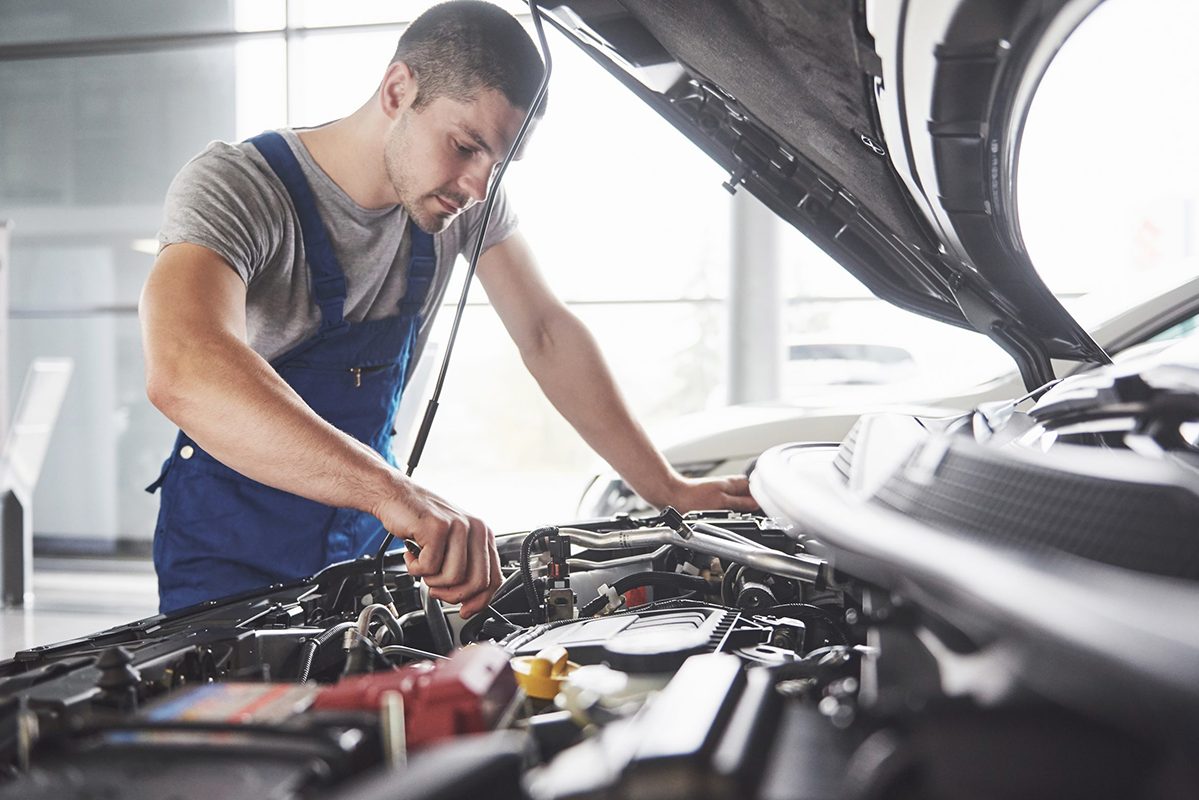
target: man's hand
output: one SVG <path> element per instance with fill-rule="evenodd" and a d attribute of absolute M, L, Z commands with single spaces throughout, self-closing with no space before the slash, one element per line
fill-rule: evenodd
<path fill-rule="evenodd" d="M 415 542 L 420 548 L 420 555 L 404 554 L 410 574 L 424 580 L 434 598 L 450 603 L 461 603 L 460 615 L 466 619 L 484 608 L 501 582 L 498 554 L 493 531 L 479 519 L 459 510 L 438 496 L 404 478 L 395 492 L 370 512 L 398 537 Z"/>
<path fill-rule="evenodd" d="M 724 476 L 715 478 L 692 479 L 682 478 L 679 486 L 675 488 L 667 502 L 681 513 L 696 510 L 716 510 L 725 509 L 747 512 L 760 511 L 759 506 L 749 493 L 748 479 L 740 476 Z"/>

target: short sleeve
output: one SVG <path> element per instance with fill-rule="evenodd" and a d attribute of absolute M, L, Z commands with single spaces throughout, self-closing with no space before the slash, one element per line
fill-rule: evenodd
<path fill-rule="evenodd" d="M 158 236 L 159 250 L 171 244 L 186 242 L 201 245 L 217 253 L 235 270 L 247 285 L 269 260 L 278 247 L 282 236 L 285 200 L 258 163 L 238 147 L 215 141 L 208 148 L 185 165 L 172 181 L 165 198 L 163 223 Z"/>

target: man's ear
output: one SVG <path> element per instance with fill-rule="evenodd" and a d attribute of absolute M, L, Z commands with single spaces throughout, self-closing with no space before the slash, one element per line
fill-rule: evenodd
<path fill-rule="evenodd" d="M 401 112 L 411 105 L 416 96 L 417 86 L 415 77 L 408 65 L 400 60 L 390 64 L 383 78 L 379 91 L 379 101 L 381 109 L 386 116 L 393 119 Z"/>

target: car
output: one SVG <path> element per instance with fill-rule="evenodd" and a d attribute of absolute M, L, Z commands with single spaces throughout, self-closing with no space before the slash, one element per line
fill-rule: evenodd
<path fill-rule="evenodd" d="M 916 361 L 912 353 L 903 347 L 849 339 L 827 340 L 823 338 L 816 340 L 788 342 L 783 382 L 785 386 L 806 387 L 813 385 L 872 385 L 896 383 L 912 376 L 916 370 Z"/>
<path fill-rule="evenodd" d="M 1010 202 L 1022 120 L 1047 60 L 1095 3 L 1066 0 L 925 0 L 867 5 L 714 0 L 575 0 L 543 6 L 548 20 L 729 169 L 731 184 L 753 192 L 886 298 L 912 311 L 985 333 L 1014 358 L 1026 393 L 1051 382 L 1053 358 L 1094 365 L 1047 388 L 1028 410 L 1010 401 L 948 416 L 896 412 L 861 416 L 841 442 L 778 444 L 760 455 L 749 485 L 764 514 L 671 510 L 555 524 L 498 537 L 504 580 L 487 610 L 468 620 L 433 598 L 396 551 L 333 565 L 313 576 L 118 626 L 78 640 L 27 650 L 0 664 L 0 798 L 164 797 L 489 798 L 580 800 L 587 798 L 1195 798 L 1199 785 L 1199 347 L 1195 339 L 1114 362 L 1046 288 L 1022 251 Z"/>
<path fill-rule="evenodd" d="M 908 355 L 897 359 L 902 366 L 918 360 L 928 366 L 916 376 L 891 373 L 897 380 L 863 381 L 874 385 L 851 388 L 827 386 L 783 402 L 739 404 L 687 415 L 667 423 L 655 434 L 665 456 L 682 475 L 690 477 L 745 473 L 763 450 L 782 442 L 839 442 L 863 413 L 902 409 L 921 416 L 952 416 L 985 404 L 1013 399 L 1027 394 L 1018 370 L 1000 362 L 992 374 L 979 382 L 962 385 L 945 365 L 977 353 L 955 355 L 952 342 L 938 347 L 938 360 L 925 353 L 920 359 L 897 345 L 884 345 L 892 362 L 867 368 L 858 364 L 855 374 L 879 375 L 896 368 L 896 351 Z M 1137 280 L 1085 296 L 1073 302 L 1074 313 L 1105 352 L 1117 359 L 1160 348 L 1199 331 L 1199 277 L 1168 274 L 1154 278 L 1137 276 Z M 580 497 L 576 513 L 583 518 L 651 511 L 650 506 L 610 470 L 590 477 Z M 792 386 L 803 380 L 802 373 L 812 362 L 790 360 L 786 368 Z M 1055 374 L 1065 375 L 1090 368 L 1073 362 L 1054 362 Z M 824 367 L 819 374 L 845 376 L 850 362 L 839 362 L 835 368 Z M 837 352 L 866 353 L 864 342 Z M 810 345 L 818 352 L 829 353 L 831 345 Z"/>

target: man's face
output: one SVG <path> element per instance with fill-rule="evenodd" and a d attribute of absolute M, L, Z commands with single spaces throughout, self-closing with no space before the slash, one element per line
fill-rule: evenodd
<path fill-rule="evenodd" d="M 509 148 L 524 117 L 524 112 L 512 106 L 500 92 L 482 89 L 469 103 L 442 97 L 435 98 L 418 111 L 408 108 L 402 110 L 392 124 L 384 152 L 388 177 L 402 205 L 420 228 L 431 233 L 441 232 L 459 213 L 485 198 L 492 172 Z"/>

